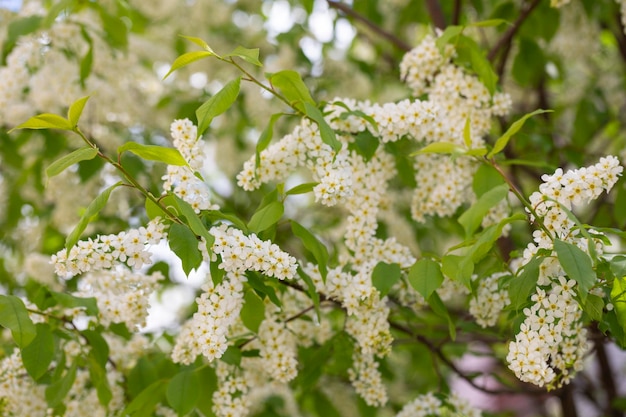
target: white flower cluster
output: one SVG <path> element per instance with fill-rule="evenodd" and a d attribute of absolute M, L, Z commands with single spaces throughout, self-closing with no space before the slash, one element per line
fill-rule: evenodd
<path fill-rule="evenodd" d="M 213 252 L 221 256 L 222 261 L 219 265 L 220 269 L 230 272 L 242 273 L 248 270 L 261 272 L 268 276 L 277 278 L 281 280 L 295 278 L 297 270 L 297 263 L 296 259 L 280 249 L 278 245 L 259 239 L 254 233 L 247 236 L 240 230 L 223 224 L 218 227 L 211 228 L 210 233 L 216 238 L 212 248 Z"/>
<path fill-rule="evenodd" d="M 189 119 L 180 119 L 173 122 L 170 129 L 174 145 L 179 151 L 189 166 L 183 166 L 167 165 L 167 172 L 162 178 L 164 182 L 163 186 L 165 191 L 172 191 L 179 197 L 191 205 L 198 214 L 202 210 L 216 210 L 220 207 L 211 203 L 211 192 L 208 185 L 194 174 L 201 171 L 205 160 L 205 153 L 201 142 L 197 137 L 197 128 Z"/>
<path fill-rule="evenodd" d="M 419 396 L 411 402 L 406 404 L 395 417 L 434 417 L 454 415 L 454 416 L 473 417 L 481 417 L 482 413 L 477 409 L 471 406 L 468 401 L 454 394 L 448 398 L 445 404 L 438 398 L 431 393 L 427 393 Z"/>
<path fill-rule="evenodd" d="M 337 153 L 327 144 L 322 141 L 317 124 L 313 123 L 307 119 L 303 119 L 293 132 L 260 153 L 260 162 L 257 168 L 255 155 L 244 163 L 242 171 L 237 175 L 238 185 L 245 190 L 254 190 L 264 183 L 272 181 L 282 180 L 298 167 L 303 166 L 310 170 L 315 181 L 319 182 L 314 189 L 316 200 L 327 206 L 332 206 L 351 194 L 351 170 L 346 160 L 347 156 L 345 149 Z M 338 140 L 344 139 L 339 135 Z"/>
<path fill-rule="evenodd" d="M 583 366 L 583 356 L 587 350 L 586 330 L 581 322 L 582 312 L 576 302 L 574 288 L 577 282 L 560 277 L 558 283 L 547 292 L 537 286 L 535 294 L 531 298 L 534 303 L 530 308 L 524 309 L 525 319 L 514 341 L 510 341 L 507 359 L 509 366 L 520 380 L 540 386 L 558 387 L 568 383 L 577 371 L 581 370 Z"/>
<path fill-rule="evenodd" d="M 388 399 L 385 386 L 383 385 L 381 373 L 378 369 L 379 364 L 375 360 L 373 354 L 363 354 L 359 349 L 355 349 L 353 356 L 353 364 L 352 368 L 348 370 L 350 380 L 355 390 L 365 401 L 370 406 L 380 407 L 386 403 Z"/>
<path fill-rule="evenodd" d="M 582 312 L 574 298 L 575 281 L 568 279 L 554 251 L 552 237 L 542 230 L 533 232 L 534 243 L 530 243 L 524 251 L 521 263 L 526 264 L 542 249 L 549 251 L 550 255 L 545 257 L 540 265 L 536 293 L 532 296 L 533 306 L 524 310 L 526 318 L 514 342 L 510 343 L 507 359 L 509 366 L 521 380 L 543 386 L 558 387 L 569 382 L 575 372 L 582 368 L 582 356 L 587 350 L 586 332 L 581 323 Z M 623 170 L 615 156 L 602 157 L 595 165 L 565 172 L 558 168 L 553 175 L 544 175 L 539 190 L 531 195 L 530 200 L 536 215 L 553 237 L 575 245 L 589 253 L 589 243 L 565 211 L 588 203 L 613 187 Z M 594 245 L 596 252 L 601 253 L 603 246 L 599 238 L 590 243 Z"/>
<path fill-rule="evenodd" d="M 275 380 L 285 383 L 295 378 L 297 374 L 297 353 L 295 336 L 289 331 L 285 323 L 273 319 L 266 314 L 266 318 L 261 324 L 258 331 L 258 336 L 260 344 L 260 355 L 264 362 L 264 370 Z"/>
<path fill-rule="evenodd" d="M 248 396 L 250 386 L 247 382 L 246 375 L 239 369 L 233 365 L 229 365 L 221 361 L 216 364 L 216 371 L 218 382 L 218 389 L 214 391 L 212 395 L 213 403 L 212 410 L 217 417 L 245 417 L 249 412 L 250 402 Z"/>
<path fill-rule="evenodd" d="M 133 272 L 129 269 L 120 267 L 115 269 L 88 273 L 81 277 L 78 286 L 78 290 L 74 295 L 81 297 L 95 297 L 99 310 L 98 319 L 102 325 L 107 326 L 112 323 L 125 323 L 127 327 L 131 331 L 144 326 L 148 314 L 149 302 L 149 297 L 157 287 L 159 281 L 165 277 L 158 271 L 150 275 Z"/>
<path fill-rule="evenodd" d="M 498 287 L 499 279 L 508 274 L 503 272 L 493 274 L 485 278 L 479 278 L 475 296 L 470 299 L 469 313 L 475 318 L 477 323 L 483 328 L 495 325 L 501 312 L 510 302 L 507 291 Z"/>
<path fill-rule="evenodd" d="M 243 274 L 236 272 L 228 272 L 222 282 L 214 287 L 211 281 L 201 288 L 205 291 L 196 300 L 199 309 L 183 326 L 177 338 L 172 354 L 172 360 L 177 363 L 190 364 L 201 354 L 210 361 L 221 357 L 228 347 L 227 335 L 230 328 L 239 317 L 239 313 L 243 305 L 243 283 L 247 280 Z"/>
<path fill-rule="evenodd" d="M 136 269 L 151 263 L 151 253 L 146 249 L 146 245 L 156 245 L 167 235 L 159 218 L 154 218 L 147 226 L 122 232 L 116 235 L 99 235 L 94 239 L 80 241 L 67 252 L 64 248 L 51 257 L 51 262 L 55 267 L 56 274 L 65 279 L 81 273 L 109 269 L 118 263 L 123 263 Z"/>

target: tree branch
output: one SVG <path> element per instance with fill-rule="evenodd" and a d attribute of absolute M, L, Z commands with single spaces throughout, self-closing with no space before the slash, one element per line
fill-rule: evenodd
<path fill-rule="evenodd" d="M 523 23 L 528 17 L 533 10 L 537 7 L 541 0 L 534 0 L 531 4 L 523 10 L 513 24 L 503 35 L 492 48 L 489 52 L 487 58 L 488 56 L 489 61 L 493 62 L 500 49 L 507 47 L 511 42 L 513 38 Z"/>
<path fill-rule="evenodd" d="M 362 23 L 374 32 L 391 43 L 399 49 L 407 52 L 412 49 L 412 47 L 391 33 L 385 30 L 370 20 L 360 14 L 347 5 L 338 1 L 332 0 L 327 0 L 329 7 L 340 11 L 354 20 Z"/>
<path fill-rule="evenodd" d="M 441 6 L 438 0 L 426 0 L 426 7 L 428 11 L 432 21 L 433 25 L 437 28 L 442 30 L 446 28 L 447 24 L 446 25 L 445 17 L 441 8 Z"/>

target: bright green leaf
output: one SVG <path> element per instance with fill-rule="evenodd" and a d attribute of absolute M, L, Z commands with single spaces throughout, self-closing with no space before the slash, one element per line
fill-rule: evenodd
<path fill-rule="evenodd" d="M 85 88 L 85 82 L 87 78 L 88 78 L 92 71 L 93 65 L 93 47 L 94 46 L 90 45 L 88 50 L 84 57 L 80 60 L 79 75 L 79 80 L 81 87 Z"/>
<path fill-rule="evenodd" d="M 463 226 L 465 233 L 465 237 L 468 238 L 477 230 L 484 218 L 491 208 L 495 206 L 508 195 L 508 191 L 509 189 L 507 184 L 502 184 L 483 194 L 478 199 L 472 206 L 459 217 L 458 222 Z"/>
<path fill-rule="evenodd" d="M 463 132 L 463 136 L 464 142 L 467 148 L 470 149 L 472 144 L 471 135 L 471 123 L 469 115 L 466 119 Z"/>
<path fill-rule="evenodd" d="M 516 134 L 523 126 L 527 119 L 538 114 L 552 112 L 552 110 L 547 110 L 539 109 L 525 115 L 512 124 L 509 128 L 501 137 L 497 139 L 492 149 L 486 157 L 491 158 L 505 148 L 512 136 Z"/>
<path fill-rule="evenodd" d="M 443 257 L 442 260 L 441 270 L 444 275 L 451 279 L 459 282 L 469 288 L 470 287 L 471 279 L 474 269 L 474 263 L 471 254 L 464 256 L 449 254 Z"/>
<path fill-rule="evenodd" d="M 379 262 L 374 268 L 372 272 L 372 285 L 379 290 L 381 297 L 383 297 L 388 294 L 390 290 L 401 278 L 401 270 L 399 265 L 395 263 L 391 264 L 383 262 Z"/>
<path fill-rule="evenodd" d="M 441 53 L 443 53 L 446 45 L 452 40 L 463 32 L 464 27 L 462 26 L 449 25 L 451 26 L 447 26 L 443 33 L 439 36 L 437 38 L 435 42 L 437 47 Z"/>
<path fill-rule="evenodd" d="M 238 57 L 252 64 L 257 66 L 262 67 L 262 63 L 259 60 L 259 48 L 250 49 L 239 46 L 237 46 L 233 51 L 227 54 L 223 55 L 223 57 Z"/>
<path fill-rule="evenodd" d="M 591 259 L 588 254 L 577 246 L 568 242 L 565 242 L 559 239 L 554 239 L 554 248 L 557 254 L 558 259 L 561 265 L 569 277 L 577 282 L 581 299 L 584 300 L 589 290 L 595 283 L 597 279 L 592 263 Z"/>
<path fill-rule="evenodd" d="M 205 102 L 196 110 L 196 114 L 198 122 L 197 136 L 200 137 L 208 128 L 215 117 L 223 113 L 230 108 L 237 98 L 240 90 L 240 84 L 241 78 L 239 77 L 229 82 L 219 91 Z"/>
<path fill-rule="evenodd" d="M 70 390 L 76 378 L 77 362 L 73 362 L 72 364 L 63 377 L 51 383 L 45 390 L 45 396 L 49 406 L 54 407 L 62 403 L 64 399 Z"/>
<path fill-rule="evenodd" d="M 419 154 L 434 153 L 441 154 L 445 154 L 462 153 L 464 150 L 456 144 L 448 142 L 436 142 L 430 144 L 419 150 L 410 154 L 410 156 L 414 156 Z"/>
<path fill-rule="evenodd" d="M 105 206 L 113 190 L 123 183 L 119 182 L 106 189 L 97 197 L 90 204 L 85 211 L 80 220 L 71 233 L 66 237 L 65 246 L 67 251 L 77 243 L 81 235 L 87 226 L 93 219 Z"/>
<path fill-rule="evenodd" d="M 24 348 L 33 341 L 37 334 L 36 328 L 29 316 L 24 303 L 20 298 L 12 295 L 0 295 L 0 326 L 10 329 L 14 340 L 20 348 Z"/>
<path fill-rule="evenodd" d="M 611 300 L 614 307 L 618 322 L 620 326 L 624 333 L 626 333 L 626 276 L 618 276 L 613 280 L 613 285 L 611 291 Z"/>
<path fill-rule="evenodd" d="M 39 323 L 35 325 L 37 334 L 30 344 L 29 344 L 21 350 L 22 361 L 27 371 L 33 379 L 37 380 L 46 373 L 54 356 L 54 340 L 50 326 L 45 323 Z"/>
<path fill-rule="evenodd" d="M 328 124 L 324 118 L 320 110 L 312 104 L 306 102 L 304 104 L 305 114 L 312 120 L 316 122 L 319 128 L 320 135 L 323 142 L 331 147 L 334 151 L 338 152 L 342 147 L 341 142 L 337 139 L 334 131 Z"/>
<path fill-rule="evenodd" d="M 425 299 L 429 299 L 433 292 L 437 290 L 441 285 L 444 279 L 439 263 L 427 258 L 422 258 L 415 263 L 409 270 L 408 279 L 412 287 L 422 295 Z"/>
<path fill-rule="evenodd" d="M 502 177 L 495 168 L 486 164 L 482 164 L 478 169 L 474 175 L 472 184 L 472 188 L 477 197 L 480 198 L 484 193 L 497 187 L 505 183 L 504 179 Z"/>
<path fill-rule="evenodd" d="M 68 110 L 68 120 L 74 128 L 78 123 L 83 111 L 86 104 L 89 99 L 89 96 L 86 96 L 79 99 L 72 103 Z"/>
<path fill-rule="evenodd" d="M 206 227 L 195 212 L 191 205 L 177 196 L 173 195 L 178 210 L 186 219 L 188 225 L 193 233 L 204 238 L 206 242 L 207 251 L 210 255 L 211 249 L 215 239 L 208 231 Z"/>
<path fill-rule="evenodd" d="M 193 51 L 184 54 L 176 58 L 167 74 L 162 79 L 166 79 L 170 74 L 179 69 L 201 59 L 214 55 L 214 53 L 207 51 Z"/>
<path fill-rule="evenodd" d="M 10 130 L 9 133 L 19 129 L 51 129 L 72 130 L 73 126 L 68 120 L 60 116 L 54 114 L 44 113 L 32 117 L 25 122 Z"/>
<path fill-rule="evenodd" d="M 229 346 L 220 359 L 224 362 L 232 365 L 239 366 L 241 362 L 242 356 L 242 350 L 237 347 L 232 345 Z"/>
<path fill-rule="evenodd" d="M 82 334 L 88 342 L 91 349 L 90 354 L 96 361 L 100 366 L 104 368 L 109 358 L 109 348 L 108 344 L 100 332 L 93 330 L 83 330 Z"/>
<path fill-rule="evenodd" d="M 259 233 L 269 228 L 275 224 L 281 219 L 284 212 L 284 207 L 282 203 L 278 201 L 273 201 L 270 203 L 262 207 L 256 212 L 252 216 L 247 226 L 249 230 L 255 233 Z"/>
<path fill-rule="evenodd" d="M 168 234 L 168 243 L 173 252 L 178 256 L 181 261 L 184 272 L 188 275 L 194 269 L 198 268 L 202 261 L 202 256 L 198 248 L 198 240 L 195 234 L 187 226 L 176 223 L 173 223 L 170 227 Z"/>
<path fill-rule="evenodd" d="M 54 177 L 62 172 L 69 167 L 81 161 L 94 159 L 98 154 L 98 149 L 90 146 L 86 146 L 76 150 L 65 156 L 53 162 L 46 170 L 46 174 L 48 178 Z"/>
<path fill-rule="evenodd" d="M 583 310 L 589 317 L 592 321 L 600 322 L 602 319 L 604 306 L 604 302 L 603 298 L 594 294 L 588 294 L 584 305 Z"/>
<path fill-rule="evenodd" d="M 104 366 L 99 363 L 99 361 L 94 354 L 93 348 L 89 356 L 88 364 L 91 384 L 92 383 L 96 389 L 97 396 L 100 404 L 106 407 L 113 397 L 108 381 L 106 372 Z"/>
<path fill-rule="evenodd" d="M 308 182 L 310 183 L 306 183 L 300 184 L 292 188 L 285 193 L 287 195 L 292 195 L 309 193 L 309 192 L 313 191 L 314 187 L 318 185 L 320 183 L 316 182 Z"/>
<path fill-rule="evenodd" d="M 272 115 L 268 124 L 257 141 L 255 153 L 255 162 L 257 169 L 260 164 L 260 153 L 268 147 L 272 139 L 274 127 L 275 122 L 284 114 L 282 113 L 276 113 Z"/>
<path fill-rule="evenodd" d="M 435 314 L 446 319 L 450 336 L 453 342 L 456 338 L 456 328 L 454 323 L 445 305 L 441 299 L 437 292 L 432 292 L 430 296 L 427 300 L 429 305 Z"/>
<path fill-rule="evenodd" d="M 188 40 L 203 48 L 205 50 L 215 55 L 215 54 L 211 47 L 203 40 L 201 38 L 188 36 L 180 35 L 179 34 L 180 37 Z"/>
<path fill-rule="evenodd" d="M 258 332 L 259 327 L 265 316 L 265 304 L 254 291 L 251 290 L 246 292 L 244 299 L 244 304 L 241 310 L 240 316 L 243 323 L 247 328 L 256 333 Z"/>
<path fill-rule="evenodd" d="M 187 165 L 187 163 L 183 157 L 177 149 L 153 145 L 145 145 L 134 142 L 128 142 L 118 147 L 117 151 L 119 154 L 128 151 L 144 159 L 162 162 L 170 165 L 181 166 Z"/>
<path fill-rule="evenodd" d="M 534 257 L 525 265 L 520 273 L 509 282 L 509 296 L 512 306 L 515 310 L 519 310 L 528 300 L 528 298 L 535 290 L 539 274 L 539 268 L 544 258 L 540 258 Z"/>
<path fill-rule="evenodd" d="M 293 220 L 291 220 L 291 228 L 294 235 L 299 238 L 306 249 L 312 254 L 316 261 L 324 283 L 327 275 L 328 251 L 325 245 L 323 244 L 307 229 Z"/>
<path fill-rule="evenodd" d="M 97 304 L 96 298 L 91 297 L 87 298 L 78 297 L 68 293 L 51 291 L 50 293 L 57 302 L 60 305 L 67 308 L 79 308 L 84 307 L 87 314 L 93 316 L 97 316 L 99 310 Z"/>
<path fill-rule="evenodd" d="M 164 397 L 168 381 L 163 379 L 161 379 L 156 381 L 146 388 L 129 403 L 123 411 L 121 415 L 128 416 L 138 417 L 139 415 L 147 417 L 153 415 L 153 412 L 156 405 L 161 402 Z"/>
<path fill-rule="evenodd" d="M 290 102 L 291 106 L 304 113 L 304 104 L 308 103 L 315 106 L 315 102 L 312 98 L 308 89 L 302 79 L 298 72 L 291 70 L 284 70 L 267 76 L 272 86 L 280 90 L 285 98 Z"/>
<path fill-rule="evenodd" d="M 171 407 L 181 416 L 186 415 L 193 410 L 200 395 L 201 389 L 197 373 L 192 371 L 183 371 L 174 376 L 169 383 L 167 388 L 166 395 L 167 400 Z"/>

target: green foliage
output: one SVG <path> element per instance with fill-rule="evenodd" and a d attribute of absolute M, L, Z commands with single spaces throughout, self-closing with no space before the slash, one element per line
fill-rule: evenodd
<path fill-rule="evenodd" d="M 383 262 L 379 262 L 374 268 L 372 272 L 372 285 L 379 291 L 381 296 L 387 295 L 391 289 L 401 278 L 401 270 L 399 264 L 390 264 Z"/>
<path fill-rule="evenodd" d="M 120 155 L 127 151 L 147 160 L 162 162 L 170 165 L 183 166 L 187 165 L 187 163 L 178 150 L 176 149 L 153 145 L 145 145 L 133 142 L 128 142 L 118 148 L 117 151 Z"/>
<path fill-rule="evenodd" d="M 230 108 L 235 101 L 239 93 L 241 77 L 229 82 L 218 92 L 203 104 L 196 110 L 196 114 L 198 122 L 198 137 L 200 137 L 207 129 L 215 117 L 223 113 Z"/>
<path fill-rule="evenodd" d="M 422 258 L 411 267 L 408 277 L 411 286 L 421 294 L 427 301 L 433 293 L 440 287 L 444 279 L 439 263 L 427 258 Z"/>
<path fill-rule="evenodd" d="M 27 347 L 37 336 L 37 331 L 35 326 L 29 316 L 23 301 L 17 297 L 10 295 L 0 295 L 0 325 L 11 330 L 11 333 L 16 344 L 21 348 Z"/>
<path fill-rule="evenodd" d="M 592 262 L 588 254 L 572 243 L 566 242 L 559 239 L 554 239 L 554 248 L 557 254 L 558 260 L 568 276 L 576 281 L 578 285 L 578 292 L 583 302 L 585 301 L 588 291 L 593 287 L 597 279 L 596 274 L 593 268 Z"/>

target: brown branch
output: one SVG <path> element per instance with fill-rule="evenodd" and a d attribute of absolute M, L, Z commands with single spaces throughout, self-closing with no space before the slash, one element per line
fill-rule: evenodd
<path fill-rule="evenodd" d="M 458 25 L 460 22 L 461 8 L 462 4 L 462 0 L 455 0 L 453 12 L 452 17 L 452 25 Z"/>
<path fill-rule="evenodd" d="M 594 339 L 594 346 L 599 368 L 599 378 L 606 396 L 606 405 L 603 414 L 610 417 L 622 417 L 625 415 L 622 412 L 613 406 L 613 402 L 618 396 L 614 377 L 604 343 L 605 343 L 605 337 Z M 595 325 L 592 329 L 593 334 L 601 336 L 602 334 Z"/>
<path fill-rule="evenodd" d="M 521 12 L 518 17 L 513 24 L 503 35 L 492 48 L 489 52 L 487 57 L 492 63 L 500 49 L 507 47 L 511 43 L 513 38 L 523 23 L 528 17 L 533 10 L 537 7 L 541 0 L 532 0 L 534 1 L 523 10 Z"/>
<path fill-rule="evenodd" d="M 332 0 L 327 0 L 329 7 L 340 11 L 354 20 L 362 23 L 374 32 L 391 43 L 399 49 L 407 52 L 412 49 L 412 47 L 391 33 L 385 30 L 367 18 L 357 12 L 347 5 L 338 1 Z"/>
<path fill-rule="evenodd" d="M 433 25 L 437 28 L 442 30 L 446 28 L 447 24 L 446 25 L 445 17 L 441 8 L 441 6 L 438 0 L 426 0 L 426 7 L 431 18 Z"/>

